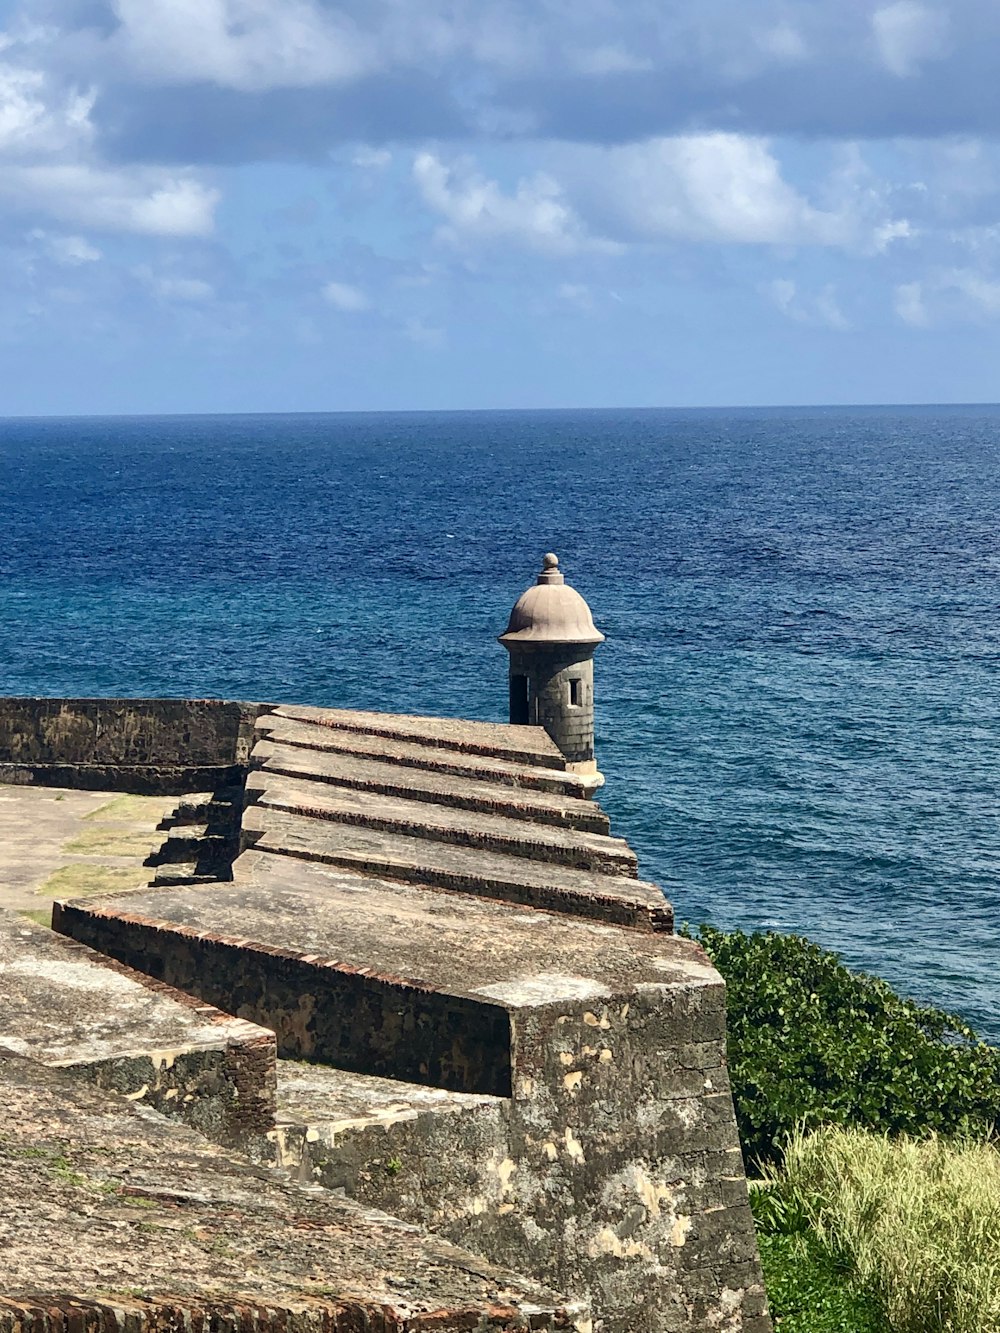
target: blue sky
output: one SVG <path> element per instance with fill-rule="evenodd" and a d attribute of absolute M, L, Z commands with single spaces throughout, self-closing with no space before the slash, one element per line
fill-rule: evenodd
<path fill-rule="evenodd" d="M 39 413 L 979 401 L 1000 401 L 1000 4 L 980 0 L 326 0 L 0 0 L 0 414 Z"/>

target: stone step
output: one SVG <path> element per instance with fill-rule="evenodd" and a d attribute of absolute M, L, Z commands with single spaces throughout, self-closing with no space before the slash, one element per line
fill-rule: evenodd
<path fill-rule="evenodd" d="M 156 867 L 152 883 L 159 887 L 168 887 L 181 885 L 202 884 L 215 882 L 217 875 L 200 869 L 200 862 L 196 860 L 162 864 Z"/>
<path fill-rule="evenodd" d="M 594 781 L 575 774 L 487 757 L 475 756 L 409 741 L 334 729 L 316 724 L 287 719 L 269 713 L 257 721 L 257 735 L 285 745 L 391 763 L 398 766 L 482 781 L 493 782 L 510 787 L 531 789 L 585 798 L 595 787 Z"/>
<path fill-rule="evenodd" d="M 185 1121 L 220 1142 L 236 1145 L 245 1140 L 263 1141 L 274 1118 L 275 1043 L 273 1033 L 178 992 L 84 946 L 4 911 L 0 911 L 0 1054 L 14 1054 L 47 1066 L 64 1068 L 92 1082 Z"/>
<path fill-rule="evenodd" d="M 499 814 L 512 818 L 606 834 L 610 831 L 610 819 L 593 800 L 455 777 L 332 752 L 325 752 L 260 740 L 253 749 L 252 765 L 265 771 L 349 788 L 449 806 L 461 810 Z"/>
<path fill-rule="evenodd" d="M 335 822 L 504 853 L 518 857 L 598 872 L 637 877 L 637 857 L 624 840 L 597 834 L 532 823 L 498 815 L 481 813 L 471 820 L 468 812 L 444 805 L 405 799 L 258 771 L 249 775 L 246 790 L 247 803 Z"/>
<path fill-rule="evenodd" d="M 433 1227 L 473 1208 L 475 1202 L 499 1204 L 500 1182 L 494 1163 L 503 1160 L 509 1100 L 484 1094 L 463 1093 L 312 1064 L 282 1060 L 278 1062 L 275 1127 L 270 1136 L 274 1164 L 299 1179 L 343 1192 L 367 1205 L 382 1208 L 406 1220 Z"/>
<path fill-rule="evenodd" d="M 489 851 L 322 820 L 256 805 L 248 807 L 244 816 L 244 846 L 261 852 L 334 866 L 365 875 L 372 875 L 564 913 L 655 931 L 671 930 L 672 910 L 657 886 L 630 877 L 584 871 Z M 240 872 L 238 861 L 233 868 L 237 878 Z"/>
<path fill-rule="evenodd" d="M 135 891 L 129 894 L 54 904 L 55 928 L 209 1002 L 223 1005 L 276 1032 L 279 1056 L 462 1092 L 510 1097 L 515 1037 L 525 1040 L 520 1011 L 544 1012 L 558 1029 L 557 1014 L 579 1008 L 584 1031 L 593 1026 L 594 1060 L 610 1020 L 599 1015 L 616 998 L 649 991 L 650 998 L 719 984 L 696 944 L 668 935 L 617 927 L 460 894 L 443 894 L 282 857 L 248 851 L 237 861 L 238 879 L 206 888 Z M 687 1021 L 673 1035 L 689 1041 L 713 1040 Z M 704 1032 L 716 1033 L 722 1020 L 720 987 Z"/>
<path fill-rule="evenodd" d="M 155 854 L 155 864 L 176 864 L 192 860 L 201 860 L 207 856 L 222 858 L 230 841 L 219 834 L 210 833 L 207 825 L 185 825 L 169 830 L 165 841 Z"/>
<path fill-rule="evenodd" d="M 177 806 L 161 823 L 160 827 L 166 829 L 185 825 L 205 823 L 209 820 L 214 798 L 212 793 L 192 793 L 179 798 Z"/>
<path fill-rule="evenodd" d="M 567 761 L 542 727 L 490 723 L 426 716 L 402 715 L 302 706 L 281 705 L 272 711 L 278 716 L 317 724 L 333 729 L 402 740 L 414 740 L 424 745 L 555 769 L 564 769 Z"/>

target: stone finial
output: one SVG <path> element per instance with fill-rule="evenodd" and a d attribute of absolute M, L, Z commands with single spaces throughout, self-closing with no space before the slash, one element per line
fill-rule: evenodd
<path fill-rule="evenodd" d="M 558 556 L 550 551 L 543 556 L 542 569 L 537 578 L 536 583 L 541 585 L 554 584 L 564 584 L 565 580 L 564 576 L 558 567 Z"/>

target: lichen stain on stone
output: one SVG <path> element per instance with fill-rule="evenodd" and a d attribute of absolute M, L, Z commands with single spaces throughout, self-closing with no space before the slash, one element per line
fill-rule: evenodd
<path fill-rule="evenodd" d="M 613 1059 L 613 1053 L 611 1049 L 607 1048 L 603 1048 L 600 1053 L 599 1059 L 601 1063 L 611 1063 Z"/>
<path fill-rule="evenodd" d="M 578 1164 L 584 1164 L 586 1159 L 580 1142 L 575 1136 L 571 1128 L 567 1126 L 564 1137 L 566 1151 L 572 1161 Z"/>
<path fill-rule="evenodd" d="M 516 1163 L 509 1157 L 493 1167 L 499 1179 L 502 1194 L 507 1194 L 512 1193 L 511 1178 L 517 1169 Z"/>
<path fill-rule="evenodd" d="M 674 1193 L 665 1183 L 653 1181 L 646 1173 L 641 1165 L 636 1164 L 633 1169 L 635 1191 L 651 1217 L 657 1218 L 661 1215 L 662 1205 L 673 1201 Z"/>
<path fill-rule="evenodd" d="M 574 1061 L 575 1057 L 572 1052 L 564 1051 L 559 1052 L 559 1061 L 565 1066 L 571 1065 Z"/>
<path fill-rule="evenodd" d="M 605 1030 L 610 1029 L 610 1021 L 605 1013 L 600 1018 L 590 1011 L 586 1011 L 583 1015 L 583 1022 L 588 1026 Z"/>
<path fill-rule="evenodd" d="M 576 1071 L 564 1075 L 564 1086 L 571 1094 L 575 1094 L 581 1086 L 583 1075 L 582 1071 Z"/>
<path fill-rule="evenodd" d="M 637 1240 L 620 1238 L 610 1227 L 602 1227 L 588 1245 L 588 1253 L 593 1258 L 603 1255 L 612 1255 L 619 1259 L 640 1257 L 652 1259 L 652 1254 L 648 1246 Z"/>

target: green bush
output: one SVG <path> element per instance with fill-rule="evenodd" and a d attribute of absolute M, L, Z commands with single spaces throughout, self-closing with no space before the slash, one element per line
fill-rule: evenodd
<path fill-rule="evenodd" d="M 786 1149 L 783 1168 L 770 1171 L 766 1190 L 754 1190 L 765 1265 L 775 1247 L 790 1247 L 808 1262 L 781 1264 L 767 1286 L 777 1313 L 786 1294 L 781 1282 L 791 1282 L 793 1295 L 808 1286 L 817 1255 L 843 1272 L 842 1290 L 854 1300 L 870 1300 L 869 1311 L 878 1311 L 891 1333 L 987 1333 L 1000 1328 L 1000 1155 L 991 1143 L 944 1140 L 934 1135 L 921 1140 L 829 1127 L 807 1134 L 794 1133 Z M 836 1295 L 814 1282 L 822 1309 L 836 1309 Z M 801 1333 L 824 1333 L 836 1323 L 801 1324 Z M 858 1329 L 883 1327 L 870 1320 Z M 794 1325 L 779 1322 L 783 1333 Z"/>
<path fill-rule="evenodd" d="M 805 1233 L 770 1233 L 762 1229 L 758 1235 L 759 1250 L 770 1309 L 777 1333 L 891 1333 L 876 1303 L 863 1291 L 857 1289 L 852 1276 L 835 1256 L 812 1235 Z"/>
<path fill-rule="evenodd" d="M 832 1123 L 890 1133 L 988 1134 L 1000 1116 L 1000 1051 L 980 1041 L 960 1018 L 900 997 L 881 979 L 848 970 L 834 954 L 798 936 L 720 931 L 704 925 L 697 936 L 727 983 L 729 1066 L 740 1134 L 749 1167 L 777 1160 L 786 1139 L 797 1126 L 809 1128 Z"/>

